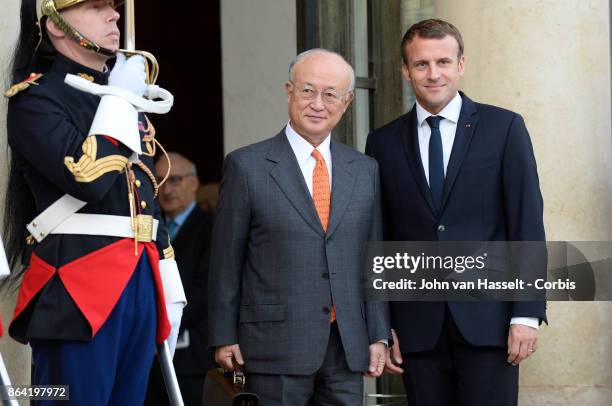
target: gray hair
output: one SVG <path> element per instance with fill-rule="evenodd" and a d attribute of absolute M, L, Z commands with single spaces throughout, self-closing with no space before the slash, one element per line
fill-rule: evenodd
<path fill-rule="evenodd" d="M 303 52 L 297 55 L 295 59 L 290 63 L 289 68 L 289 79 L 292 83 L 294 80 L 294 68 L 298 63 L 307 58 L 317 53 L 325 53 L 337 56 L 344 62 L 348 68 L 349 74 L 349 90 L 350 92 L 354 91 L 355 83 L 355 73 L 353 67 L 345 60 L 343 56 L 336 52 L 321 48 L 314 48 Z"/>
<path fill-rule="evenodd" d="M 197 167 L 194 162 L 193 162 L 182 154 L 178 152 L 174 151 L 167 151 L 167 154 L 170 159 L 173 157 L 177 158 L 182 159 L 187 163 L 189 174 L 192 174 L 197 177 L 198 175 Z M 157 163 L 166 157 L 162 154 L 156 159 L 158 160 L 154 161 Z"/>

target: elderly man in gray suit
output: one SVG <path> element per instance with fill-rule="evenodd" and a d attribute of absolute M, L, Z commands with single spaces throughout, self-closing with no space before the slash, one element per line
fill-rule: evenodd
<path fill-rule="evenodd" d="M 216 348 L 215 357 L 221 366 L 232 370 L 232 358 L 246 367 L 248 389 L 259 394 L 263 405 L 358 405 L 362 403 L 363 375 L 380 376 L 384 367 L 389 329 L 387 304 L 383 302 L 365 302 L 362 293 L 361 251 L 365 241 L 382 239 L 378 166 L 374 160 L 340 143 L 331 140 L 331 132 L 353 99 L 354 75 L 352 67 L 338 54 L 317 48 L 300 54 L 290 66 L 290 79 L 285 83 L 290 121 L 275 137 L 230 153 L 226 158 L 216 221 L 213 230 L 209 287 L 209 345 Z"/>

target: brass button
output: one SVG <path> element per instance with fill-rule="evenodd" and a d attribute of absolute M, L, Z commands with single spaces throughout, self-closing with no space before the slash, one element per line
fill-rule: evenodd
<path fill-rule="evenodd" d="M 136 181 L 135 179 L 135 186 L 138 188 L 142 187 L 141 186 L 141 181 L 137 179 Z"/>
<path fill-rule="evenodd" d="M 146 209 L 147 205 L 148 204 L 144 201 L 141 201 L 141 207 L 142 209 Z"/>

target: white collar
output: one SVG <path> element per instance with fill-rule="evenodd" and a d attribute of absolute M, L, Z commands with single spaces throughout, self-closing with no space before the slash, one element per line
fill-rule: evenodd
<path fill-rule="evenodd" d="M 285 133 L 290 144 L 296 156 L 297 161 L 301 165 L 307 161 L 311 156 L 312 152 L 315 148 L 306 139 L 300 136 L 291 126 L 289 121 L 286 126 Z M 322 154 L 325 160 L 329 163 L 331 155 L 330 150 L 331 132 L 316 149 Z"/>
<path fill-rule="evenodd" d="M 437 115 L 449 120 L 457 124 L 460 114 L 462 105 L 462 98 L 458 92 L 455 97 L 440 111 Z M 422 126 L 424 121 L 429 117 L 434 115 L 421 106 L 417 100 L 416 105 L 416 109 L 418 124 L 420 126 Z"/>

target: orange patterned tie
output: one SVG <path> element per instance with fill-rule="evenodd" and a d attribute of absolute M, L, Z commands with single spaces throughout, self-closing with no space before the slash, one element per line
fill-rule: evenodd
<path fill-rule="evenodd" d="M 316 210 L 320 219 L 324 231 L 326 232 L 328 227 L 330 213 L 331 197 L 329 175 L 324 157 L 322 155 L 317 149 L 314 149 L 311 154 L 316 159 L 316 164 L 313 172 L 312 183 L 312 195 Z M 332 303 L 330 319 L 330 323 L 336 320 L 335 311 Z"/>

